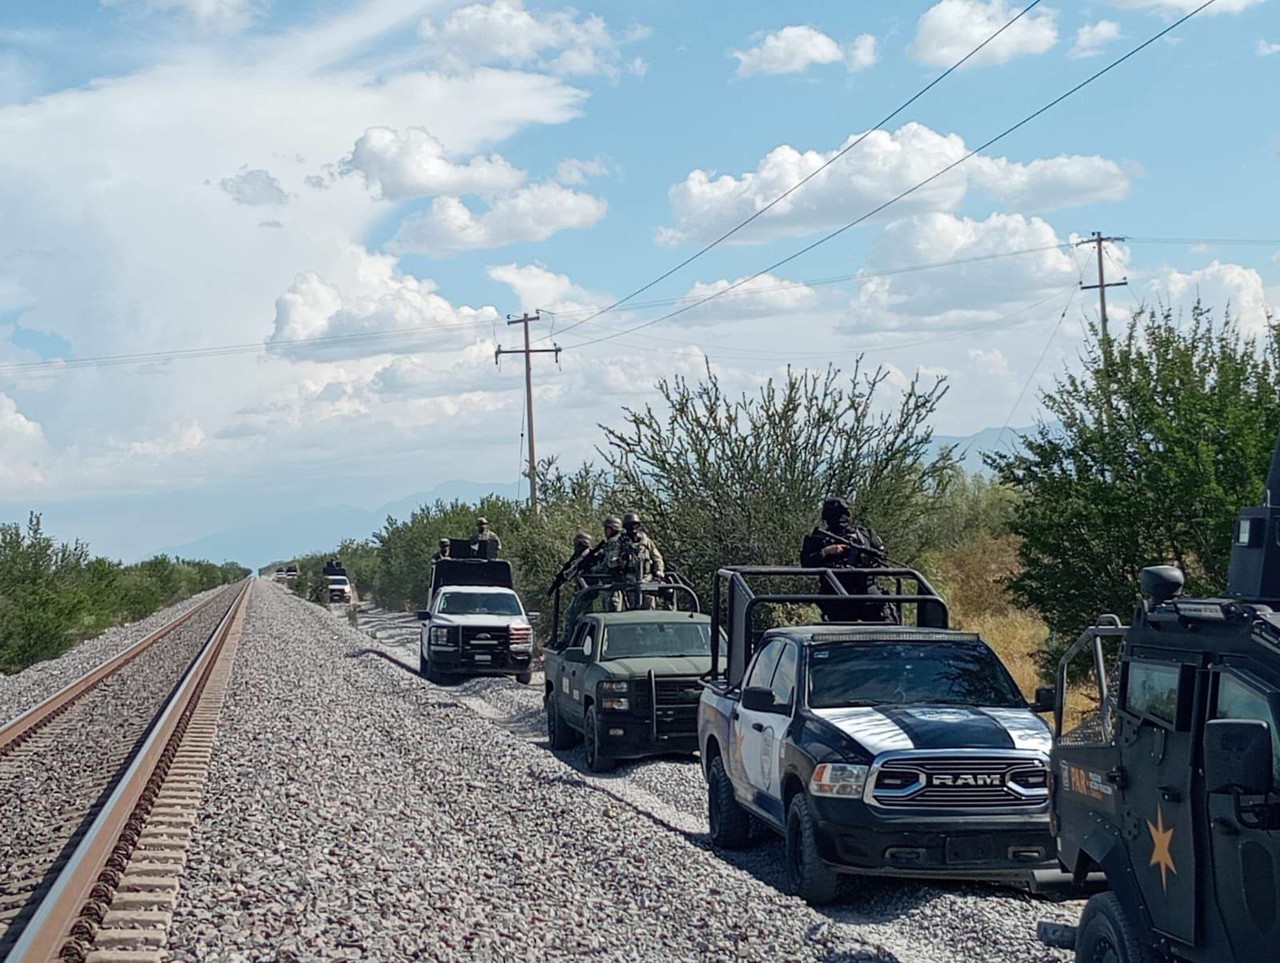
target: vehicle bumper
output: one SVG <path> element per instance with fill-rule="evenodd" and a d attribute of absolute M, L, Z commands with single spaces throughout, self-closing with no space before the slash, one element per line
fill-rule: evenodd
<path fill-rule="evenodd" d="M 487 650 L 479 653 L 464 649 L 446 649 L 431 647 L 428 654 L 428 660 L 436 665 L 440 671 L 455 674 L 519 674 L 530 670 L 531 662 L 531 653 L 513 653 L 501 650 Z"/>
<path fill-rule="evenodd" d="M 856 800 L 811 799 L 819 850 L 830 866 L 840 872 L 941 878 L 1028 881 L 1033 870 L 1057 865 L 1056 850 L 1047 812 L 1006 815 L 907 812 L 881 813 Z"/>
<path fill-rule="evenodd" d="M 665 753 L 694 753 L 699 749 L 696 727 L 692 725 L 686 730 L 669 731 L 660 728 L 655 739 L 652 720 L 625 713 L 602 712 L 600 717 L 599 732 L 603 751 L 613 758 L 632 758 Z"/>

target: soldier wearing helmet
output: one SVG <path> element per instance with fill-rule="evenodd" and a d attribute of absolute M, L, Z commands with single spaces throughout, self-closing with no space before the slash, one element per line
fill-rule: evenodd
<path fill-rule="evenodd" d="M 579 531 L 574 538 L 572 554 L 562 565 L 551 585 L 547 592 L 548 596 L 554 595 L 557 590 L 564 584 L 577 576 L 579 568 L 590 553 L 591 545 L 590 535 L 584 531 Z"/>
<path fill-rule="evenodd" d="M 447 559 L 451 557 L 451 541 L 447 538 L 440 538 L 438 545 L 438 551 L 432 556 L 432 562 L 438 561 L 442 559 Z"/>
<path fill-rule="evenodd" d="M 643 582 L 662 580 L 665 576 L 665 566 L 663 558 L 653 541 L 644 529 L 639 513 L 632 511 L 625 514 L 622 519 L 623 533 L 620 544 L 620 554 L 627 563 L 626 568 L 631 569 L 624 574 Z"/>
<path fill-rule="evenodd" d="M 801 565 L 805 567 L 860 570 L 883 566 L 886 560 L 885 544 L 869 526 L 852 524 L 849 501 L 840 497 L 831 497 L 824 500 L 821 511 L 822 524 L 805 537 L 801 549 Z M 893 606 L 875 601 L 821 602 L 824 617 L 829 621 L 895 622 L 899 619 Z M 874 576 L 861 571 L 852 571 L 836 576 L 849 595 L 882 595 Z M 835 594 L 824 578 L 819 589 L 821 594 Z"/>
<path fill-rule="evenodd" d="M 490 529 L 488 521 L 484 516 L 476 518 L 476 530 L 471 536 L 470 540 L 473 547 L 481 542 L 491 542 L 490 554 L 481 557 L 496 558 L 501 548 L 501 541 L 498 535 Z"/>

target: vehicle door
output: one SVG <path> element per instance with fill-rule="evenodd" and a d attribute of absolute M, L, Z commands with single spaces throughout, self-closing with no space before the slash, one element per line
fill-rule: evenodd
<path fill-rule="evenodd" d="M 750 710 L 739 704 L 733 721 L 733 743 L 740 773 L 734 780 L 745 802 L 751 807 L 779 824 L 783 821 L 779 766 L 782 741 L 790 714 Z M 744 689 L 754 687 L 772 688 L 774 677 L 785 662 L 788 667 L 782 675 L 791 680 L 789 687 L 784 683 L 783 701 L 790 699 L 794 685 L 796 654 L 794 645 L 781 638 L 771 640 L 758 654 L 744 679 Z"/>
<path fill-rule="evenodd" d="M 598 628 L 592 620 L 583 620 L 576 627 L 569 644 L 564 650 L 558 689 L 559 705 L 566 720 L 576 728 L 581 728 L 584 723 L 583 695 L 589 690 L 587 676 L 596 652 Z"/>
<path fill-rule="evenodd" d="M 1190 781 L 1195 742 L 1191 731 L 1196 679 L 1195 667 L 1174 662 L 1135 657 L 1125 662 L 1118 718 L 1117 742 L 1121 749 L 1124 773 L 1122 781 L 1123 823 L 1127 833 L 1130 860 L 1154 929 L 1185 942 L 1195 944 L 1200 886 L 1197 870 Z"/>
<path fill-rule="evenodd" d="M 1233 796 L 1216 793 L 1208 795 L 1209 843 L 1212 861 L 1216 908 L 1232 946 L 1235 961 L 1260 961 L 1274 959 L 1280 940 L 1280 911 L 1276 880 L 1280 872 L 1280 831 L 1246 824 L 1254 820 L 1237 820 Z M 1276 802 L 1276 789 L 1280 787 L 1280 722 L 1275 693 L 1251 675 L 1231 668 L 1213 672 L 1213 719 L 1261 720 L 1270 726 L 1272 744 L 1273 791 L 1268 799 L 1241 797 L 1242 805 Z"/>

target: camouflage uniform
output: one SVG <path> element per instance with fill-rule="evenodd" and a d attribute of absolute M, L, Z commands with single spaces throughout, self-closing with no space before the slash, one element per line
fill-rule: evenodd
<path fill-rule="evenodd" d="M 630 511 L 623 519 L 624 533 L 621 537 L 620 553 L 624 580 L 631 582 L 650 582 L 663 580 L 665 573 L 664 560 L 653 541 L 642 529 L 639 514 Z M 656 600 L 652 595 L 636 597 L 637 593 L 629 593 L 627 601 L 631 607 L 637 604 L 642 608 L 653 609 L 657 607 Z"/>
<path fill-rule="evenodd" d="M 492 557 L 497 557 L 501 549 L 501 541 L 497 534 L 489 530 L 487 520 L 483 518 L 477 518 L 477 531 L 472 534 L 470 540 L 471 544 L 475 545 L 482 541 L 493 543 L 493 553 Z"/>

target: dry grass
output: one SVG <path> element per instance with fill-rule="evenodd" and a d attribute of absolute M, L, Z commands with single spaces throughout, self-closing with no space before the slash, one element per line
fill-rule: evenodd
<path fill-rule="evenodd" d="M 953 627 L 978 633 L 1001 658 L 1028 699 L 1033 698 L 1035 688 L 1043 683 L 1035 657 L 1048 635 L 1048 627 L 1035 613 L 1019 607 L 1009 598 L 1003 580 L 1018 570 L 1017 541 L 1012 535 L 983 535 L 937 558 L 929 568 L 936 573 L 937 586 L 948 602 Z"/>

